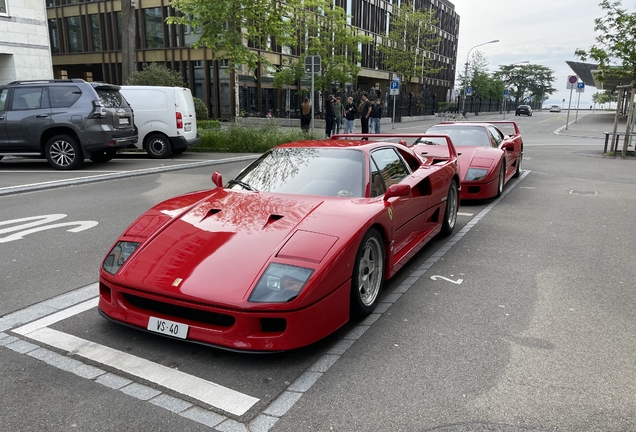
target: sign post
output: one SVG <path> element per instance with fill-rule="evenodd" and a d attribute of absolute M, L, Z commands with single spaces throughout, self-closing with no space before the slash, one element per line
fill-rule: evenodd
<path fill-rule="evenodd" d="M 314 75 L 321 72 L 321 58 L 319 54 L 314 56 L 305 56 L 305 73 L 311 73 L 311 129 L 313 133 L 314 127 Z"/>
<path fill-rule="evenodd" d="M 585 83 L 583 82 L 578 82 L 577 85 L 577 92 L 578 96 L 577 101 L 577 106 L 576 110 L 575 123 L 579 122 L 578 121 L 578 113 L 579 109 L 580 97 L 581 93 L 583 93 L 585 89 Z"/>
<path fill-rule="evenodd" d="M 390 83 L 390 95 L 393 96 L 393 110 L 392 125 L 392 129 L 394 129 L 395 120 L 396 100 L 396 96 L 399 95 L 399 77 L 396 76 Z"/>
<path fill-rule="evenodd" d="M 569 100 L 568 111 L 566 121 L 566 125 L 565 129 L 568 130 L 569 124 L 570 109 L 572 98 L 572 93 L 574 88 L 577 88 L 578 79 L 578 75 L 569 75 L 567 81 L 567 85 L 566 89 L 570 89 L 570 96 Z"/>
<path fill-rule="evenodd" d="M 509 98 L 510 97 L 508 89 L 504 89 L 502 105 L 503 119 L 504 120 L 505 120 L 506 110 L 506 102 Z"/>

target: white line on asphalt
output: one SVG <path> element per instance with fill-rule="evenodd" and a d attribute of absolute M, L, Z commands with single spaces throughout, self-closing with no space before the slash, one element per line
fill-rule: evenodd
<path fill-rule="evenodd" d="M 97 306 L 98 302 L 98 296 L 84 302 L 37 320 L 13 330 L 14 332 L 25 336 L 35 331 L 76 315 Z"/>
<path fill-rule="evenodd" d="M 459 216 L 466 216 L 471 217 L 475 214 L 471 213 L 459 212 L 456 214 Z"/>

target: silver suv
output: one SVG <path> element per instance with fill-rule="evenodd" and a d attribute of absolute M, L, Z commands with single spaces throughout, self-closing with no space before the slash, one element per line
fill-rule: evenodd
<path fill-rule="evenodd" d="M 33 157 L 46 157 L 50 165 L 59 170 L 69 170 L 79 168 L 87 157 L 94 162 L 107 162 L 113 158 L 119 148 L 134 147 L 138 137 L 134 126 L 133 111 L 119 91 L 120 87 L 104 83 L 87 82 L 81 79 L 60 80 L 16 81 L 0 87 L 0 159 L 7 155 Z"/>

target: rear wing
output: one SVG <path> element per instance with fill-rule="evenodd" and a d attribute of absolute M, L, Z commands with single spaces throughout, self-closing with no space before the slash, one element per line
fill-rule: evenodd
<path fill-rule="evenodd" d="M 365 138 L 375 141 L 389 138 L 399 140 L 398 143 L 403 145 L 419 154 L 416 149 L 421 145 L 435 145 L 439 150 L 434 152 L 441 157 L 447 157 L 450 159 L 457 158 L 457 153 L 450 136 L 443 134 L 409 133 L 386 133 L 376 134 L 350 133 L 348 134 L 339 134 L 330 136 L 332 140 L 344 139 L 351 140 L 358 140 Z"/>
<path fill-rule="evenodd" d="M 445 121 L 438 124 L 470 123 L 492 124 L 496 126 L 500 129 L 502 129 L 502 132 L 510 131 L 510 132 L 514 131 L 513 135 L 519 135 L 520 131 L 515 121 L 490 121 L 460 122 Z"/>

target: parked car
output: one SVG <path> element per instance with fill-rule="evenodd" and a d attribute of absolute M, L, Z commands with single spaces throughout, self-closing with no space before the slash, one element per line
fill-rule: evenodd
<path fill-rule="evenodd" d="M 500 196 L 506 183 L 514 177 L 519 177 L 522 171 L 523 149 L 523 141 L 516 122 L 497 121 L 488 123 L 458 122 L 442 122 L 428 129 L 427 134 L 448 134 L 452 140 L 459 155 L 461 186 L 460 199 L 487 199 Z M 512 130 L 510 134 L 502 133 L 503 126 Z"/>
<path fill-rule="evenodd" d="M 179 87 L 147 86 L 122 86 L 121 92 L 134 110 L 135 122 L 139 137 L 137 147 L 144 149 L 152 158 L 167 158 L 174 154 L 181 154 L 191 146 L 199 144 L 200 140 L 197 129 L 196 114 L 192 95 L 190 89 Z"/>
<path fill-rule="evenodd" d="M 8 155 L 17 155 L 29 157 L 45 157 L 51 166 L 60 170 L 76 169 L 88 158 L 95 162 L 107 162 L 113 158 L 118 149 L 134 146 L 138 139 L 134 127 L 134 120 L 132 111 L 119 91 L 120 87 L 106 83 L 88 82 L 81 79 L 47 80 L 16 81 L 0 87 L 0 159 Z"/>
<path fill-rule="evenodd" d="M 557 105 L 552 105 L 550 109 L 550 112 L 561 112 L 561 107 Z"/>
<path fill-rule="evenodd" d="M 515 115 L 518 116 L 523 115 L 532 116 L 533 111 L 531 107 L 528 105 L 520 105 L 516 108 Z"/>
<path fill-rule="evenodd" d="M 301 347 L 321 339 L 345 324 L 351 316 L 367 316 L 375 309 L 383 283 L 438 234 L 450 235 L 455 227 L 459 202 L 457 156 L 449 137 L 437 135 L 446 144 L 437 148 L 435 158 L 421 158 L 412 148 L 383 138 L 396 135 L 382 135 L 379 141 L 365 141 L 348 134 L 341 139 L 303 141 L 280 145 L 264 154 L 225 185 L 219 172 L 212 174 L 213 189 L 189 193 L 157 204 L 126 229 L 111 247 L 101 265 L 98 308 L 104 318 L 165 336 L 241 351 L 280 351 Z"/>

